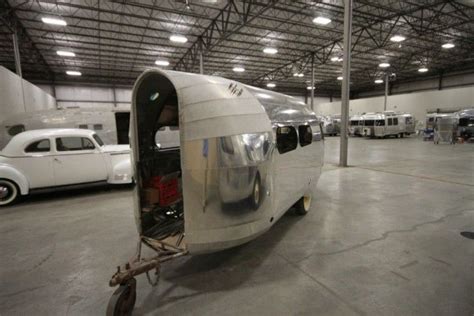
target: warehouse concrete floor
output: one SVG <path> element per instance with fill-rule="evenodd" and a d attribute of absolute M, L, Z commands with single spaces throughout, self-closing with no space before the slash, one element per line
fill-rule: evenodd
<path fill-rule="evenodd" d="M 160 286 L 151 289 L 144 277 L 139 277 L 135 315 L 359 315 L 472 315 L 474 311 L 474 241 L 460 236 L 461 231 L 474 231 L 474 145 L 434 145 L 414 138 L 375 140 L 356 138 L 350 140 L 350 163 L 353 167 L 342 169 L 337 167 L 339 138 L 328 138 L 325 171 L 318 185 L 318 192 L 311 211 L 305 218 L 287 214 L 268 232 L 256 240 L 237 248 L 214 254 L 183 258 L 167 263 L 163 268 Z M 103 315 L 112 290 L 107 284 L 115 266 L 128 260 L 135 251 L 136 234 L 132 212 L 131 188 L 93 189 L 32 196 L 20 204 L 0 210 L 1 252 L 0 315 Z"/>

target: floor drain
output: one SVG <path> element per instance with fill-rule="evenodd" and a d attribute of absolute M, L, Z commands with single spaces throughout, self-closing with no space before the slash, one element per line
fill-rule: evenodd
<path fill-rule="evenodd" d="M 471 239 L 474 239 L 474 232 L 465 231 L 460 233 L 463 237 Z"/>

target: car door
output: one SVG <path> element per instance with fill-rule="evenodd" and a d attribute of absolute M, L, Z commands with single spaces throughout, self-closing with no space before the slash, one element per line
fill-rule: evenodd
<path fill-rule="evenodd" d="M 51 140 L 46 138 L 34 140 L 26 144 L 24 150 L 24 156 L 12 158 L 13 165 L 17 168 L 20 169 L 27 179 L 30 189 L 54 186 L 55 184 L 53 172 L 51 150 Z"/>
<path fill-rule="evenodd" d="M 82 136 L 64 136 L 55 138 L 56 151 L 53 157 L 53 165 L 55 181 L 56 185 L 65 185 L 92 182 L 107 180 L 108 175 L 107 168 L 102 152 L 96 146 L 90 138 Z"/>

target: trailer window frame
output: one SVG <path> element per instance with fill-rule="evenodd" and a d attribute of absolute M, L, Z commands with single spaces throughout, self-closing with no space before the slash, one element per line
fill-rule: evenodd
<path fill-rule="evenodd" d="M 298 128 L 298 133 L 299 143 L 301 147 L 304 147 L 311 144 L 313 140 L 313 136 L 312 129 L 310 125 L 299 125 Z"/>
<path fill-rule="evenodd" d="M 295 126 L 278 126 L 276 132 L 276 140 L 278 152 L 282 154 L 293 151 L 297 148 L 298 144 L 298 135 Z"/>

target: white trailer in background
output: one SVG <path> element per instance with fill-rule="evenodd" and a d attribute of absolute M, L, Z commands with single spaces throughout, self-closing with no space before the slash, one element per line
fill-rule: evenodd
<path fill-rule="evenodd" d="M 359 115 L 355 115 L 350 117 L 349 126 L 349 134 L 353 136 L 362 136 L 363 132 L 364 121 L 363 120 L 363 116 Z"/>
<path fill-rule="evenodd" d="M 362 116 L 364 121 L 363 132 L 363 136 L 374 137 L 385 137 L 389 136 L 402 137 L 415 133 L 415 123 L 412 115 L 407 113 L 399 113 L 391 111 L 384 111 L 386 112 L 367 113 Z"/>

